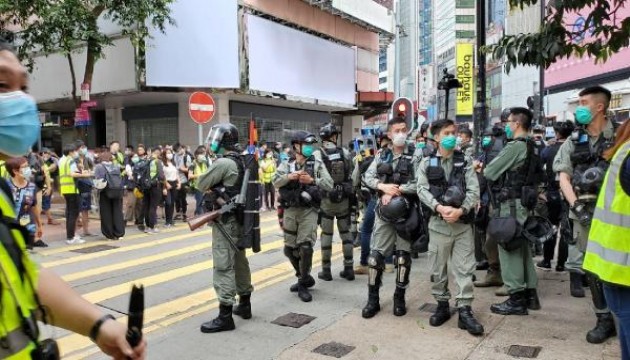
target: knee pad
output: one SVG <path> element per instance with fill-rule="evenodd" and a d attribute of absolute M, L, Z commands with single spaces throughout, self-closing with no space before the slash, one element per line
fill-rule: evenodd
<path fill-rule="evenodd" d="M 385 266 L 385 257 L 380 253 L 376 251 L 372 251 L 369 256 L 368 259 L 368 267 L 380 270 L 384 270 Z"/>
<path fill-rule="evenodd" d="M 409 252 L 403 251 L 397 251 L 396 253 L 397 263 L 398 265 L 396 273 L 396 286 L 403 289 L 407 287 L 409 283 L 409 279 L 411 263 L 411 257 Z"/>
<path fill-rule="evenodd" d="M 396 251 L 396 258 L 398 266 L 410 267 L 412 262 L 410 253 L 406 251 L 398 250 L 400 251 Z"/>

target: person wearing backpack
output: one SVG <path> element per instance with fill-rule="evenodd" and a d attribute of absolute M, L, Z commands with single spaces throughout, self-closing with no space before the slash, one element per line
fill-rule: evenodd
<path fill-rule="evenodd" d="M 143 211 L 145 222 L 145 233 L 156 233 L 159 231 L 155 228 L 157 221 L 157 208 L 163 195 L 162 190 L 162 184 L 164 180 L 163 166 L 160 160 L 161 151 L 158 147 L 154 147 L 151 152 L 151 156 L 147 163 L 147 167 L 141 177 L 141 187 L 143 191 Z"/>
<path fill-rule="evenodd" d="M 135 217 L 135 223 L 140 231 L 145 231 L 144 220 L 144 209 L 143 200 L 144 194 L 143 183 L 145 183 L 144 178 L 148 178 L 148 165 L 149 163 L 147 155 L 146 148 L 142 143 L 137 146 L 137 162 L 132 157 L 132 179 L 134 187 L 133 193 L 136 198 Z M 148 181 L 149 185 L 150 181 Z"/>
<path fill-rule="evenodd" d="M 124 192 L 120 167 L 112 163 L 113 155 L 108 151 L 103 151 L 100 155 L 101 162 L 94 168 L 95 186 L 99 190 L 99 205 L 101 221 L 101 232 L 108 240 L 120 240 L 125 234 L 125 223 L 122 210 L 122 204 Z"/>

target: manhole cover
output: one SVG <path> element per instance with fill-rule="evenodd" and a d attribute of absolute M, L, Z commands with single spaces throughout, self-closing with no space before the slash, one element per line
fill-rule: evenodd
<path fill-rule="evenodd" d="M 115 249 L 119 248 L 117 247 L 119 246 L 105 245 L 95 245 L 97 246 L 93 246 L 72 250 L 69 251 L 73 252 L 86 254 L 100 252 Z"/>
<path fill-rule="evenodd" d="M 353 351 L 356 347 L 334 342 L 323 344 L 312 350 L 312 352 L 327 356 L 338 358 L 341 358 L 346 355 Z"/>
<path fill-rule="evenodd" d="M 507 354 L 514 357 L 527 358 L 537 358 L 539 354 L 543 347 L 537 346 L 529 346 L 515 345 L 511 345 L 508 350 Z"/>
<path fill-rule="evenodd" d="M 437 304 L 431 303 L 424 303 L 424 304 L 420 306 L 419 310 L 424 312 L 433 313 L 437 310 Z M 450 307 L 450 310 L 451 314 L 455 314 L 457 311 L 457 309 L 453 307 Z"/>
<path fill-rule="evenodd" d="M 313 321 L 316 317 L 311 316 L 303 314 L 292 313 L 288 313 L 272 321 L 272 324 L 296 328 L 299 328 Z"/>

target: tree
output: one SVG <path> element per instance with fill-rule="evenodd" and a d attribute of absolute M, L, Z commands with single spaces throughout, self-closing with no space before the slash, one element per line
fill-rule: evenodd
<path fill-rule="evenodd" d="M 64 55 L 68 60 L 72 81 L 72 99 L 78 108 L 81 99 L 77 96 L 76 73 L 71 54 L 85 48 L 87 59 L 82 83 L 92 85 L 95 63 L 103 57 L 105 47 L 112 45 L 112 39 L 99 30 L 97 22 L 100 16 L 122 27 L 122 36 L 128 36 L 138 53 L 144 54 L 144 41 L 149 35 L 149 25 L 163 32 L 166 24 L 175 24 L 170 16 L 169 5 L 175 0 L 16 0 L 14 1 L 0 1 L 0 31 L 6 33 L 11 29 L 19 29 L 16 39 L 19 57 L 32 69 L 34 60 L 33 54 L 41 53 L 46 56 L 56 53 Z"/>
<path fill-rule="evenodd" d="M 630 6 L 630 0 L 548 0 L 544 20 L 539 32 L 506 36 L 502 37 L 498 43 L 486 48 L 497 59 L 504 58 L 506 72 L 518 65 L 526 65 L 541 66 L 545 69 L 559 59 L 574 56 L 581 57 L 587 54 L 595 58 L 595 62 L 606 62 L 610 56 L 625 47 L 629 47 L 630 31 L 630 17 L 623 18 L 619 13 L 624 6 Z M 509 0 L 510 8 L 521 8 L 537 4 L 539 0 Z M 577 12 L 586 15 L 583 23 L 572 24 L 567 22 L 567 15 Z"/>

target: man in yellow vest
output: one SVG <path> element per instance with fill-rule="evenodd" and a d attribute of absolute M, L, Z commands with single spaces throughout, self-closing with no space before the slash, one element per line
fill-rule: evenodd
<path fill-rule="evenodd" d="M 619 146 L 612 149 L 606 155 L 614 154 L 597 201 L 591 227 L 583 266 L 584 270 L 596 275 L 601 281 L 606 300 L 611 311 L 616 315 L 619 325 L 619 339 L 621 344 L 622 356 L 624 360 L 630 359 L 630 220 L 630 141 L 626 139 L 617 139 Z M 626 123 L 619 130 L 618 134 L 624 134 L 624 129 L 629 127 L 630 123 Z"/>
<path fill-rule="evenodd" d="M 65 212 L 66 222 L 66 244 L 73 245 L 81 244 L 85 242 L 81 237 L 75 234 L 76 225 L 80 210 L 80 196 L 75 179 L 90 177 L 88 169 L 80 173 L 76 161 L 79 157 L 78 149 L 74 143 L 64 145 L 63 155 L 59 162 L 60 193 L 64 197 L 66 204 Z"/>
<path fill-rule="evenodd" d="M 135 349 L 131 348 L 125 338 L 127 328 L 108 314 L 104 316 L 99 308 L 88 302 L 75 292 L 71 287 L 52 272 L 38 267 L 29 257 L 25 250 L 25 239 L 19 225 L 7 219 L 15 218 L 14 208 L 6 184 L 0 180 L 0 210 L 4 216 L 0 218 L 0 338 L 3 344 L 0 348 L 0 358 L 14 360 L 41 358 L 59 358 L 58 352 L 42 351 L 43 347 L 40 341 L 38 324 L 34 317 L 47 321 L 53 321 L 53 325 L 90 337 L 100 348 L 103 352 L 115 358 L 144 359 L 146 344 L 143 340 Z M 27 87 L 27 72 L 8 45 L 0 41 L 0 66 L 4 71 L 0 72 L 0 83 L 5 84 L 0 93 L 0 160 L 25 155 L 39 135 L 40 125 L 35 101 L 21 90 Z M 48 350 L 57 346 L 46 346 Z M 52 344 L 50 339 L 47 344 Z"/>

